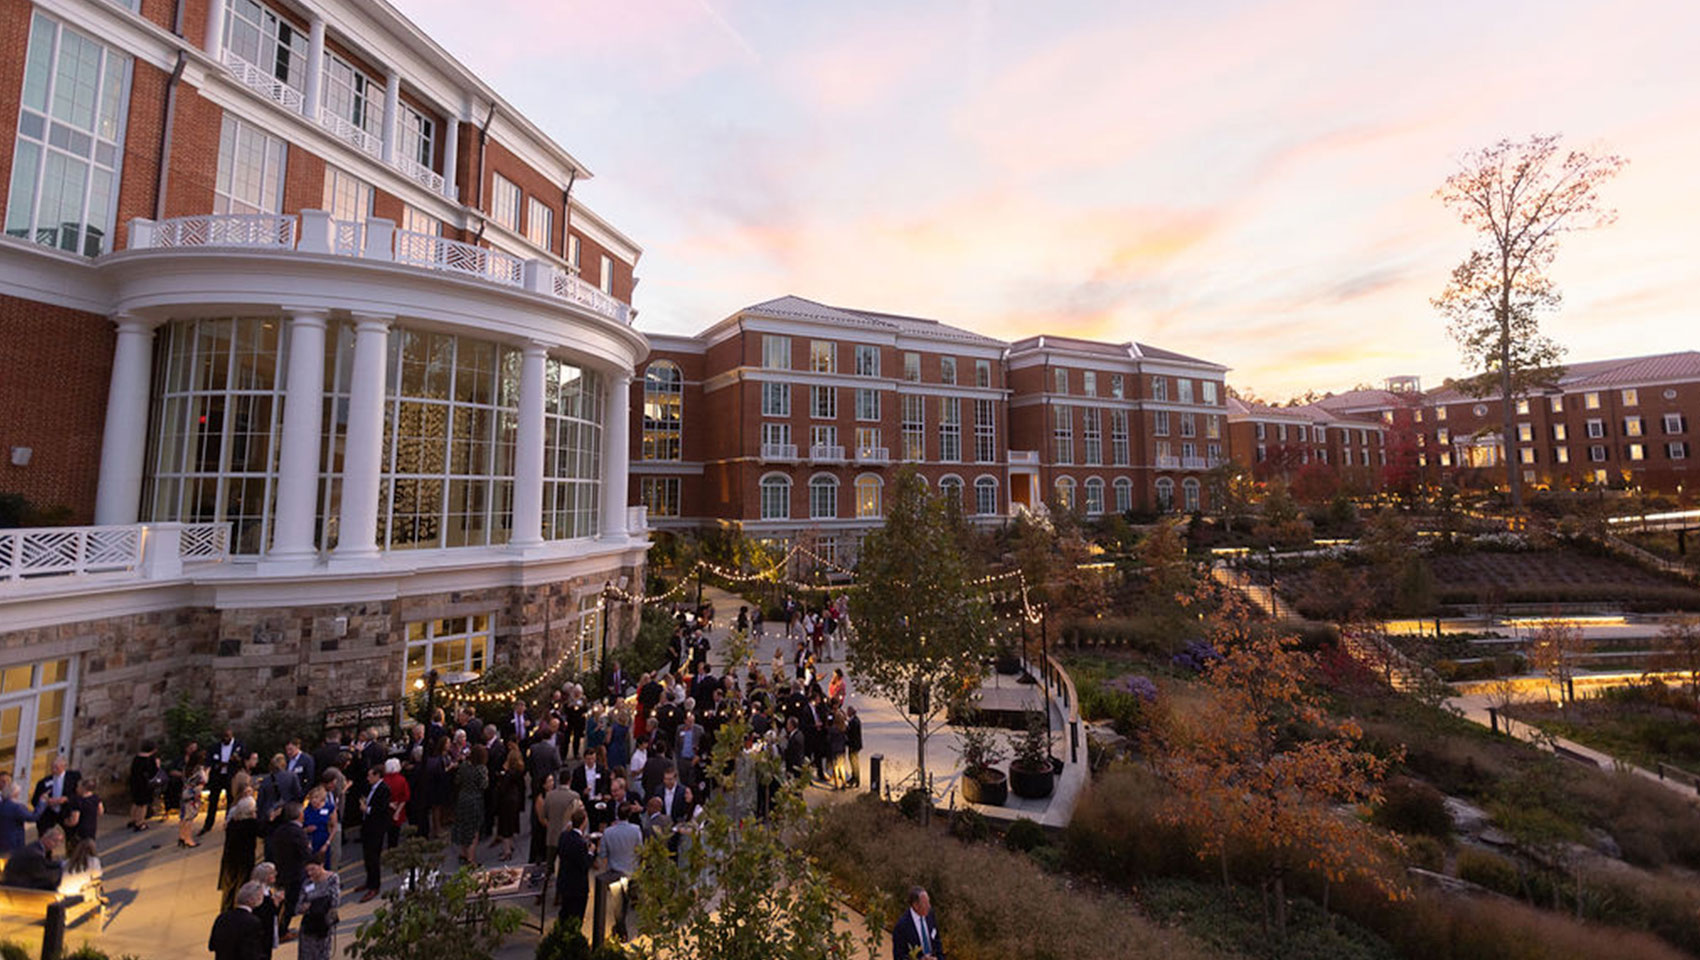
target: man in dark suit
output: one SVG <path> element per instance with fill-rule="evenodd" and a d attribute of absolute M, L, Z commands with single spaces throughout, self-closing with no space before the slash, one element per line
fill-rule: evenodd
<path fill-rule="evenodd" d="M 662 801 L 664 812 L 676 823 L 691 819 L 693 805 L 690 789 L 679 782 L 675 771 L 670 769 L 664 774 L 661 787 L 657 794 Z"/>
<path fill-rule="evenodd" d="M 557 896 L 559 903 L 559 923 L 567 925 L 569 930 L 582 932 L 585 911 L 589 898 L 589 876 L 593 859 L 590 847 L 582 829 L 587 819 L 582 806 L 573 811 L 570 821 L 571 825 L 561 836 L 558 845 L 560 861 L 557 884 Z"/>
<path fill-rule="evenodd" d="M 205 834 L 211 831 L 215 823 L 221 796 L 227 796 L 233 775 L 243 768 L 247 752 L 243 744 L 234 737 L 233 730 L 227 726 L 223 731 L 221 739 L 209 750 L 207 759 L 209 767 L 207 813 L 206 820 L 199 834 Z"/>
<path fill-rule="evenodd" d="M 236 895 L 236 905 L 216 919 L 211 931 L 207 950 L 214 952 L 214 960 L 263 960 L 270 945 L 261 920 L 254 914 L 254 909 L 264 898 L 264 886 L 258 882 L 248 881 L 241 886 Z"/>
<path fill-rule="evenodd" d="M 552 718 L 548 726 L 532 743 L 527 753 L 527 768 L 533 784 L 540 784 L 549 776 L 558 774 L 562 766 L 562 760 L 558 745 L 558 721 Z"/>
<path fill-rule="evenodd" d="M 362 828 L 361 838 L 366 876 L 365 884 L 360 888 L 364 892 L 360 902 L 368 902 L 378 895 L 381 882 L 381 857 L 384 846 L 386 831 Z M 368 770 L 364 797 L 361 804 L 364 810 L 364 815 L 374 823 L 382 820 L 390 809 L 391 794 L 383 778 L 382 768 L 372 768 Z"/>
<path fill-rule="evenodd" d="M 54 861 L 54 852 L 63 845 L 64 835 L 62 828 L 55 826 L 43 831 L 39 839 L 12 853 L 0 877 L 0 883 L 11 886 L 48 890 L 56 890 L 60 883 L 63 868 Z"/>
<path fill-rule="evenodd" d="M 312 754 L 315 776 L 335 766 L 347 776 L 349 772 L 342 757 L 345 749 L 343 744 L 341 731 L 333 729 L 326 733 L 324 741 Z M 316 777 L 312 782 L 317 783 Z"/>
<path fill-rule="evenodd" d="M 318 782 L 317 775 L 319 768 L 314 757 L 304 751 L 299 738 L 290 738 L 284 749 L 287 769 L 294 773 L 303 790 L 308 790 Z"/>
<path fill-rule="evenodd" d="M 894 960 L 945 960 L 945 954 L 940 944 L 937 923 L 931 909 L 929 896 L 923 888 L 917 886 L 910 889 L 908 900 L 909 908 L 897 921 L 892 931 L 893 953 Z"/>
<path fill-rule="evenodd" d="M 270 832 L 265 841 L 267 859 L 277 866 L 277 886 L 284 891 L 285 898 L 279 916 L 279 943 L 292 939 L 289 926 L 296 909 L 304 881 L 307 861 L 311 858 L 311 846 L 304 829 L 302 805 L 293 801 L 284 804 L 278 826 Z M 381 839 L 383 831 L 374 831 Z"/>
<path fill-rule="evenodd" d="M 610 793 L 613 781 L 611 772 L 595 753 L 587 754 L 583 763 L 574 768 L 569 781 L 572 789 L 578 793 L 584 803 L 588 805 L 599 799 L 605 799 Z"/>
<path fill-rule="evenodd" d="M 49 774 L 38 782 L 31 795 L 31 807 L 40 811 L 37 823 L 38 836 L 42 836 L 55 826 L 60 825 L 72 809 L 81 778 L 80 771 L 68 770 L 68 762 L 65 756 L 57 755 L 53 758 Z"/>
<path fill-rule="evenodd" d="M 611 701 L 623 697 L 626 686 L 630 679 L 626 674 L 618 660 L 612 660 L 607 691 L 607 698 Z"/>
<path fill-rule="evenodd" d="M 508 714 L 502 719 L 501 728 L 504 738 L 523 745 L 534 732 L 534 724 L 527 712 L 524 702 L 519 699 L 515 699 Z"/>

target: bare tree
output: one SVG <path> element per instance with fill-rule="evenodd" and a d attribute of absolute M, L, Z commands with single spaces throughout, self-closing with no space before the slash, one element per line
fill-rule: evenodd
<path fill-rule="evenodd" d="M 1453 271 L 1446 289 L 1431 303 L 1449 319 L 1449 331 L 1468 363 L 1481 372 L 1461 386 L 1474 396 L 1500 395 L 1506 476 L 1514 509 L 1521 509 L 1522 499 L 1513 431 L 1513 405 L 1515 396 L 1556 379 L 1563 348 L 1539 333 L 1538 313 L 1556 308 L 1562 297 L 1547 275 L 1562 233 L 1603 226 L 1615 219 L 1615 212 L 1599 204 L 1598 185 L 1616 174 L 1625 162 L 1621 157 L 1560 150 L 1558 136 L 1548 135 L 1517 142 L 1506 140 L 1467 155 L 1436 195 L 1478 234 L 1478 244 Z"/>

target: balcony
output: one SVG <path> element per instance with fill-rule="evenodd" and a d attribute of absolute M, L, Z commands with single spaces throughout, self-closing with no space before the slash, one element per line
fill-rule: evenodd
<path fill-rule="evenodd" d="M 1038 451 L 1024 450 L 1009 450 L 1008 455 L 1008 461 L 1010 465 L 1039 466 L 1039 456 Z"/>
<path fill-rule="evenodd" d="M 857 447 L 856 452 L 856 462 L 860 464 L 869 464 L 884 465 L 890 462 L 889 448 L 884 447 Z"/>
<path fill-rule="evenodd" d="M 1201 470 L 1208 469 L 1209 464 L 1206 458 L 1202 457 L 1193 456 L 1181 458 L 1181 468 L 1188 470 Z"/>
<path fill-rule="evenodd" d="M 809 458 L 812 463 L 821 464 L 841 464 L 846 462 L 845 447 L 833 445 L 815 445 L 810 448 Z"/>
<path fill-rule="evenodd" d="M 630 307 L 547 261 L 523 260 L 506 252 L 447 239 L 436 235 L 395 229 L 394 222 L 376 217 L 363 222 L 337 221 L 321 210 L 303 210 L 300 216 L 257 214 L 217 214 L 175 218 L 159 221 L 138 218 L 130 220 L 128 243 L 130 249 L 232 248 L 317 254 L 396 263 L 551 297 L 624 325 L 631 324 Z"/>
<path fill-rule="evenodd" d="M 1158 469 L 1179 469 L 1181 466 L 1181 458 L 1171 455 L 1160 455 L 1155 458 L 1155 463 Z"/>
<path fill-rule="evenodd" d="M 305 99 L 302 93 L 231 51 L 225 50 L 223 57 L 224 65 L 239 82 L 263 96 L 281 105 L 292 112 L 299 114 L 304 112 Z"/>
<path fill-rule="evenodd" d="M 346 142 L 374 158 L 381 158 L 383 153 L 383 144 L 382 139 L 343 117 L 325 110 L 320 112 L 319 121 L 320 125 L 335 137 Z"/>
<path fill-rule="evenodd" d="M 166 579 L 180 575 L 185 564 L 224 561 L 229 555 L 229 525 L 220 523 L 187 524 L 162 523 L 76 527 L 27 528 L 0 530 L 0 590 L 6 589 L 4 584 L 54 577 L 109 575 L 117 578 Z"/>
<path fill-rule="evenodd" d="M 793 463 L 798 460 L 798 453 L 796 444 L 762 444 L 760 450 L 760 459 L 764 462 L 778 462 Z"/>

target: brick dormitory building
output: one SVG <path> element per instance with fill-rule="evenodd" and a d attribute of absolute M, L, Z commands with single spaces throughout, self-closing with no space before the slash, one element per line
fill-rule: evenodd
<path fill-rule="evenodd" d="M 269 705 L 301 712 L 399 698 L 427 674 L 478 673 L 493 664 L 588 662 L 605 582 L 640 583 L 647 543 L 640 510 L 627 511 L 627 388 L 649 347 L 629 321 L 638 246 L 582 203 L 590 171 L 383 0 L 12 0 L 0 6 L 0 98 L 8 129 L 0 154 L 6 238 L 0 241 L 0 490 L 89 526 L 0 531 L 0 768 L 38 776 L 56 752 L 108 780 L 143 738 L 164 733 L 164 710 L 185 694 L 240 724 Z M 632 612 L 614 604 L 616 641 Z"/>

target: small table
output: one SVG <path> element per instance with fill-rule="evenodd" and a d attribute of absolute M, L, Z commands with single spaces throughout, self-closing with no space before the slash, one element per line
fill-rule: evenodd
<path fill-rule="evenodd" d="M 534 899 L 538 907 L 535 924 L 529 918 L 521 924 L 542 934 L 546 929 L 551 875 L 547 865 L 527 863 L 479 870 L 477 875 L 481 878 L 492 877 L 500 873 L 517 872 L 517 879 L 487 887 L 488 896 L 492 906 L 505 905 L 518 905 L 521 900 Z"/>

